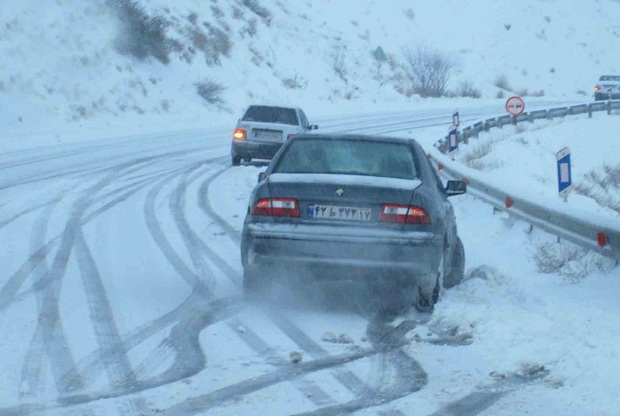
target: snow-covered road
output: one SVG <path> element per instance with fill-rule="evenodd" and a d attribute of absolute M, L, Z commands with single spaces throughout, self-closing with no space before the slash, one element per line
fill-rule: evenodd
<path fill-rule="evenodd" d="M 469 196 L 454 200 L 468 257 L 469 281 L 445 294 L 432 317 L 412 312 L 394 319 L 374 314 L 367 295 L 348 287 L 300 295 L 281 289 L 278 305 L 248 304 L 240 298 L 239 236 L 248 197 L 261 166 L 229 167 L 229 129 L 210 129 L 38 148 L 0 155 L 0 334 L 0 414 L 125 415 L 161 413 L 166 415 L 347 414 L 510 415 L 527 409 L 534 414 L 603 414 L 614 401 L 620 381 L 614 378 L 620 365 L 612 363 L 620 333 L 607 315 L 619 312 L 613 294 L 620 289 L 619 279 L 595 271 L 592 279 L 571 286 L 559 277 L 540 277 L 531 258 L 535 245 L 553 239 L 502 216 Z M 405 133 L 427 131 L 421 142 L 429 147 L 450 122 L 450 109 L 438 109 L 425 112 L 351 116 L 319 120 L 323 132 Z M 494 108 L 484 106 L 461 112 L 462 123 L 496 113 Z M 597 376 L 605 379 L 606 387 L 596 390 L 592 384 Z M 607 363 L 603 375 L 595 367 Z"/>

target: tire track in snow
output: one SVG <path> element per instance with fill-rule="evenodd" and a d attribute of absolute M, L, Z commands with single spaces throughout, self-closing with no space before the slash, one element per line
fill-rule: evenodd
<path fill-rule="evenodd" d="M 42 393 L 42 375 L 43 361 L 45 357 L 42 351 L 37 354 L 33 351 L 29 351 L 27 356 L 31 359 L 26 359 L 22 368 L 21 376 L 20 395 L 20 399 L 27 399 L 31 397 L 39 397 Z M 39 241 L 45 241 L 48 222 L 57 203 L 46 206 L 34 225 L 30 240 L 31 251 Z M 32 274 L 32 279 L 36 283 L 48 273 L 48 266 L 45 256 L 38 258 L 39 262 L 35 263 L 35 258 L 31 255 L 29 263 L 29 269 Z M 33 336 L 31 343 L 31 350 L 33 345 L 41 346 L 43 333 L 38 329 Z M 41 300 L 37 297 L 37 308 L 40 309 Z"/>
<path fill-rule="evenodd" d="M 129 360 L 115 321 L 114 314 L 94 258 L 80 227 L 77 231 L 75 239 L 75 254 L 81 273 L 89 310 L 89 315 L 99 347 L 102 351 L 102 362 L 113 388 L 130 388 L 136 384 L 137 380 Z M 131 415 L 141 412 L 147 408 L 146 403 L 139 397 L 133 397 L 126 402 L 126 407 L 122 404 L 121 413 Z"/>
<path fill-rule="evenodd" d="M 45 243 L 33 253 L 30 256 L 23 264 L 8 280 L 0 290 L 0 314 L 14 301 L 17 294 L 31 273 L 46 257 L 54 248 L 54 247 L 60 239 L 60 235 Z M 85 215 L 80 224 L 85 225 L 106 211 L 137 193 L 147 185 L 144 185 L 128 191 L 99 208 L 90 213 Z M 31 291 L 24 294 L 33 293 L 44 288 L 51 280 L 47 278 L 43 277 Z"/>
<path fill-rule="evenodd" d="M 495 382 L 478 390 L 474 391 L 466 396 L 444 405 L 430 416 L 476 416 L 490 408 L 504 397 L 529 384 L 533 384 L 544 379 L 550 372 L 543 367 L 535 367 L 525 374 L 521 374 L 499 375 L 499 379 Z"/>
<path fill-rule="evenodd" d="M 61 199 L 60 195 L 59 196 L 51 200 L 38 204 L 26 209 L 21 211 L 2 221 L 0 221 L 0 229 L 24 216 L 25 216 L 40 209 L 45 208 L 53 204 L 58 203 Z"/>
<path fill-rule="evenodd" d="M 174 336 L 180 335 L 194 338 L 191 342 L 198 344 L 198 335 L 201 330 L 218 322 L 228 319 L 237 312 L 238 299 L 222 299 L 210 302 L 206 302 L 200 293 L 194 292 L 190 297 L 176 309 L 161 317 L 127 334 L 122 336 L 122 344 L 129 350 L 143 342 L 152 336 L 177 322 L 187 318 L 188 314 L 197 316 L 198 312 L 209 317 L 208 322 L 201 322 L 199 327 L 179 326 Z M 142 380 L 138 380 L 136 384 L 125 389 L 115 389 L 95 392 L 70 394 L 59 397 L 55 401 L 37 404 L 27 403 L 11 407 L 0 408 L 0 415 L 15 415 L 24 416 L 57 409 L 66 409 L 62 412 L 69 411 L 73 407 L 103 400 L 121 398 L 176 382 L 193 374 L 186 371 L 182 356 L 175 370 L 169 370 L 159 375 Z M 94 351 L 80 363 L 80 370 L 100 373 L 106 369 L 101 365 L 100 353 L 105 352 L 101 349 Z M 187 330 L 191 330 L 190 334 L 182 334 Z M 151 412 L 146 411 L 142 414 L 150 414 Z M 170 337 L 163 342 L 169 341 Z"/>
<path fill-rule="evenodd" d="M 224 404 L 236 398 L 241 397 L 280 383 L 289 381 L 317 372 L 356 361 L 376 354 L 376 350 L 361 350 L 341 355 L 329 356 L 316 360 L 294 364 L 290 363 L 286 366 L 270 373 L 248 379 L 238 383 L 198 396 L 190 398 L 167 409 L 158 409 L 153 413 L 164 416 L 171 416 L 194 415 L 201 412 L 206 412 L 211 409 Z"/>
<path fill-rule="evenodd" d="M 53 376 L 59 393 L 64 394 L 84 388 L 84 384 L 79 375 L 65 335 L 58 304 L 63 280 L 73 248 L 76 236 L 81 226 L 82 215 L 86 210 L 91 199 L 98 191 L 118 177 L 121 172 L 107 175 L 85 190 L 73 204 L 70 215 L 64 230 L 60 238 L 59 247 L 49 269 L 44 258 L 41 264 L 44 272 L 33 280 L 33 287 L 41 283 L 41 279 L 46 279 L 50 282 L 41 290 L 36 291 L 38 315 L 38 321 L 34 336 L 26 356 L 24 368 L 22 372 L 22 385 L 28 396 L 31 388 L 33 392 L 38 393 L 42 368 L 41 362 L 42 356 L 46 354 L 51 366 Z M 31 247 L 42 242 L 46 241 L 45 234 L 51 210 L 48 211 L 42 221 L 38 222 L 32 234 Z M 62 384 L 61 382 L 67 373 L 72 375 L 73 384 Z"/>
<path fill-rule="evenodd" d="M 38 320 L 36 329 L 25 359 L 22 375 L 22 389 L 27 397 L 34 393 L 39 393 L 42 367 L 41 356 L 46 355 L 50 364 L 56 388 L 61 395 L 67 394 L 85 387 L 83 380 L 77 371 L 77 367 L 66 338 L 59 309 L 59 300 L 63 281 L 71 254 L 73 250 L 77 233 L 81 229 L 82 217 L 97 192 L 122 175 L 140 169 L 145 160 L 133 163 L 105 176 L 93 185 L 84 190 L 72 205 L 69 218 L 59 239 L 59 246 L 51 265 L 47 268 L 45 258 L 40 259 L 45 272 L 35 277 L 32 285 L 34 290 L 44 279 L 48 281 L 39 290 L 35 290 L 37 300 Z M 31 247 L 41 242 L 45 245 L 45 235 L 50 212 L 35 226 L 32 234 Z M 68 376 L 72 383 L 62 383 Z M 31 270 L 38 270 L 31 266 Z"/>

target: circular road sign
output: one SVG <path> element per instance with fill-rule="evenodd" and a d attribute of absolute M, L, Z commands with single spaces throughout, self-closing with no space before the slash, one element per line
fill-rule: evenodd
<path fill-rule="evenodd" d="M 509 98 L 506 102 L 505 107 L 507 112 L 514 116 L 519 116 L 524 112 L 525 108 L 525 104 L 522 98 L 517 96 L 514 96 Z"/>

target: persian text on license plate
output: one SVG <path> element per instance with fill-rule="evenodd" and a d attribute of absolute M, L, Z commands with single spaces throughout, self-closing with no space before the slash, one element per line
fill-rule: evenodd
<path fill-rule="evenodd" d="M 370 221 L 371 217 L 371 209 L 369 208 L 349 207 L 325 205 L 312 205 L 308 207 L 308 217 L 312 218 L 327 219 L 362 221 Z"/>
<path fill-rule="evenodd" d="M 255 134 L 255 138 L 261 140 L 271 140 L 276 141 L 281 139 L 281 133 L 273 131 L 256 131 Z"/>

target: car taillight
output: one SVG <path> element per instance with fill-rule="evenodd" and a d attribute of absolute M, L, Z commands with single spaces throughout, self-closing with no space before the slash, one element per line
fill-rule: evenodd
<path fill-rule="evenodd" d="M 380 221 L 385 222 L 399 223 L 416 224 L 429 224 L 431 223 L 429 215 L 423 208 L 416 206 L 411 206 L 391 204 L 384 204 L 381 210 Z"/>
<path fill-rule="evenodd" d="M 251 211 L 252 215 L 274 216 L 279 217 L 299 217 L 299 206 L 297 200 L 292 198 L 267 198 L 265 199 L 259 199 L 254 205 Z"/>
<path fill-rule="evenodd" d="M 236 128 L 233 134 L 233 138 L 236 140 L 242 140 L 246 139 L 247 135 L 247 133 L 245 129 L 242 129 L 238 128 L 237 130 Z"/>
<path fill-rule="evenodd" d="M 601 90 L 601 87 L 597 85 L 597 86 L 594 87 L 594 91 L 597 92 Z"/>

